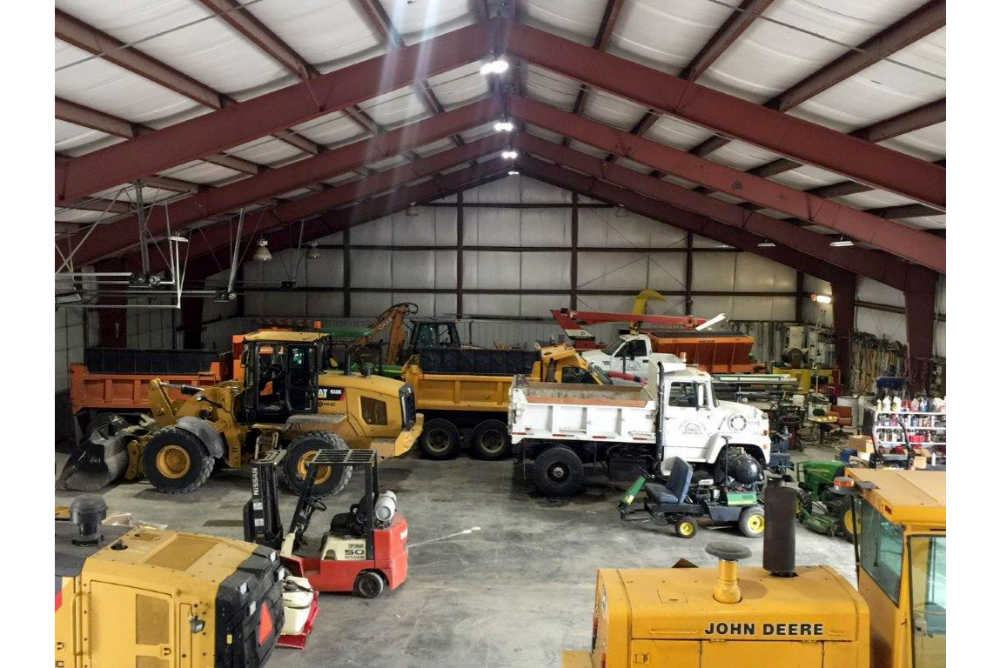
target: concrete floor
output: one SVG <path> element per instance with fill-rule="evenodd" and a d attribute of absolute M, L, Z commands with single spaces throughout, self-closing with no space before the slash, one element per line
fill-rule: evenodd
<path fill-rule="evenodd" d="M 747 545 L 754 553 L 747 565 L 761 565 L 762 542 L 745 538 L 733 530 L 701 530 L 693 540 L 678 539 L 669 528 L 642 522 L 623 526 L 614 508 L 622 491 L 604 484 L 589 485 L 583 495 L 556 503 L 528 492 L 510 462 L 484 462 L 464 457 L 444 462 L 425 461 L 412 454 L 386 463 L 380 470 L 383 489 L 394 489 L 409 524 L 409 577 L 402 587 L 371 601 L 344 595 L 323 595 L 316 627 L 304 651 L 277 649 L 269 665 L 278 668 L 327 666 L 403 666 L 535 668 L 560 665 L 560 649 L 589 647 L 596 571 L 599 567 L 633 568 L 668 567 L 682 556 L 701 566 L 712 566 L 715 560 L 703 552 L 707 542 L 721 539 Z M 118 485 L 103 492 L 111 510 L 128 511 L 146 521 L 164 523 L 175 529 L 242 538 L 242 507 L 249 495 L 249 475 L 245 472 L 221 472 L 194 494 L 175 497 L 163 496 L 144 483 Z M 854 583 L 854 560 L 851 546 L 840 539 L 816 535 L 798 527 L 797 540 L 798 564 L 829 563 Z M 343 512 L 361 493 L 360 483 L 354 480 L 343 494 L 328 500 L 329 512 L 315 515 L 310 534 L 319 538 L 332 512 Z M 282 514 L 286 527 L 294 506 L 294 496 L 283 495 Z M 832 450 L 810 450 L 796 458 L 832 458 Z M 56 491 L 56 503 L 68 503 L 76 493 Z M 60 470 L 66 455 L 56 455 Z"/>

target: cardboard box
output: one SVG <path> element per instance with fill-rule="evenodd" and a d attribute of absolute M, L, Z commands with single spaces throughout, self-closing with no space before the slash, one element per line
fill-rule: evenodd
<path fill-rule="evenodd" d="M 854 435 L 849 438 L 848 447 L 855 449 L 860 453 L 866 452 L 871 453 L 875 451 L 874 445 L 872 441 L 871 437 L 862 435 Z"/>
<path fill-rule="evenodd" d="M 913 467 L 915 469 L 926 469 L 928 462 L 928 458 L 925 456 L 914 456 Z"/>

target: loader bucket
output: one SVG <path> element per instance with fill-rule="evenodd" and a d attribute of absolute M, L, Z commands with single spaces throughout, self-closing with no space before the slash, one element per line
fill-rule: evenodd
<path fill-rule="evenodd" d="M 69 457 L 57 482 L 57 486 L 62 489 L 93 492 L 122 478 L 128 466 L 129 456 L 127 444 L 134 436 L 125 431 L 116 430 L 113 422 L 94 431 Z"/>

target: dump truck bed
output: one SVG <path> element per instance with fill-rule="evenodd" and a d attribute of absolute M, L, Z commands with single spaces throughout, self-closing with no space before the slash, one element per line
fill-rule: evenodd
<path fill-rule="evenodd" d="M 415 356 L 402 368 L 401 379 L 413 387 L 418 410 L 507 412 L 510 387 L 515 374 L 531 373 L 533 364 L 538 358 L 538 351 L 506 351 L 446 348 L 448 349 L 425 349 L 419 356 Z"/>

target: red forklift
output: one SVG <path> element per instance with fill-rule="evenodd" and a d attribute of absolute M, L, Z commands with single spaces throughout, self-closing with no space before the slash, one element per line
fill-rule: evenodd
<path fill-rule="evenodd" d="M 252 464 L 252 499 L 244 506 L 244 531 L 246 540 L 279 549 L 282 562 L 291 574 L 306 578 L 317 592 L 351 592 L 363 598 L 376 598 L 385 588 L 396 589 L 406 580 L 408 564 L 408 524 L 398 509 L 394 492 L 379 490 L 377 452 L 367 449 L 345 450 L 323 449 L 307 465 L 307 479 L 298 500 L 289 531 L 283 532 L 278 508 L 277 470 L 284 451 L 273 451 Z M 339 468 L 348 467 L 364 474 L 364 495 L 346 512 L 333 515 L 328 531 L 323 534 L 317 549 L 302 550 L 309 544 L 305 536 L 314 511 L 327 511 L 325 503 L 311 492 L 316 478 L 330 470 L 323 467 Z"/>

